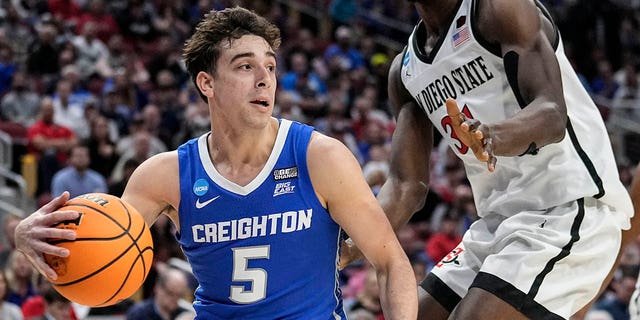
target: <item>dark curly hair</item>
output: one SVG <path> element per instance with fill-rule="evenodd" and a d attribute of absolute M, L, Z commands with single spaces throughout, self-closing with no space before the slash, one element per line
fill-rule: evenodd
<path fill-rule="evenodd" d="M 279 28 L 264 18 L 249 10 L 239 7 L 225 9 L 220 11 L 213 10 L 206 14 L 196 27 L 195 31 L 191 37 L 185 43 L 183 51 L 183 57 L 188 71 L 197 89 L 196 79 L 197 74 L 202 71 L 215 75 L 215 68 L 217 60 L 220 56 L 221 42 L 226 41 L 231 42 L 245 35 L 255 35 L 264 38 L 273 50 L 277 50 L 281 43 L 280 32 Z M 199 94 L 204 101 L 207 102 L 206 97 L 198 90 Z"/>

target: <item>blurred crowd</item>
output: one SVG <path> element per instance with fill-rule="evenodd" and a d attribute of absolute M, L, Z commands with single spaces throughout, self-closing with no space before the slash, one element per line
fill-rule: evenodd
<path fill-rule="evenodd" d="M 387 71 L 394 56 L 399 52 L 417 18 L 410 1 L 370 0 L 227 1 L 223 0 L 1 0 L 0 5 L 0 129 L 11 137 L 13 152 L 12 171 L 23 174 L 32 169 L 32 198 L 39 206 L 66 189 L 74 196 L 90 192 L 105 192 L 120 196 L 132 171 L 148 157 L 171 149 L 210 130 L 208 108 L 198 95 L 181 61 L 181 47 L 201 17 L 210 10 L 236 5 L 247 6 L 277 24 L 282 30 L 283 44 L 278 53 L 278 88 L 274 115 L 314 125 L 317 130 L 343 141 L 356 157 L 374 194 L 388 177 L 389 143 L 395 125 L 387 104 Z M 39 319 L 45 312 L 58 320 L 110 315 L 130 319 L 183 319 L 193 318 L 189 304 L 195 284 L 174 237 L 174 227 L 163 217 L 152 226 L 155 248 L 154 266 L 142 289 L 129 300 L 108 308 L 87 308 L 70 303 L 34 271 L 22 254 L 13 250 L 12 235 L 20 213 L 6 212 L 2 216 L 4 243 L 0 255 L 0 319 Z M 544 0 L 558 23 L 568 55 L 608 124 L 616 126 L 614 114 L 631 121 L 640 119 L 640 80 L 637 69 L 640 65 L 640 1 L 608 0 Z M 432 161 L 431 187 L 425 207 L 397 234 L 413 264 L 417 282 L 456 246 L 467 227 L 477 218 L 472 194 L 461 162 L 437 136 Z M 374 270 L 361 261 L 340 272 L 343 294 L 350 319 L 383 319 Z M 627 248 L 613 282 L 595 305 L 591 316 L 606 319 L 629 319 L 626 310 L 640 267 L 640 242 Z M 629 186 L 631 169 L 640 159 L 640 137 L 637 130 L 611 131 L 622 180 Z M 34 167 L 24 169 L 28 158 Z"/>

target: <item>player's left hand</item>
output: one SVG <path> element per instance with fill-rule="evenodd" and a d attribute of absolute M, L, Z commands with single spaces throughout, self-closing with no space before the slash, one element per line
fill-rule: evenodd
<path fill-rule="evenodd" d="M 44 254 L 65 257 L 69 256 L 69 250 L 49 243 L 46 240 L 51 239 L 75 240 L 76 236 L 74 231 L 55 228 L 53 225 L 68 220 L 78 219 L 79 212 L 65 210 L 63 211 L 56 211 L 66 203 L 70 196 L 66 190 L 63 194 L 55 198 L 35 212 L 22 220 L 16 227 L 15 236 L 16 249 L 24 254 L 39 272 L 53 281 L 57 279 L 57 273 L 44 261 Z"/>
<path fill-rule="evenodd" d="M 471 149 L 478 160 L 487 163 L 488 171 L 494 172 L 497 159 L 493 153 L 493 143 L 489 127 L 483 124 L 476 119 L 469 119 L 461 112 L 455 100 L 450 98 L 446 102 L 447 113 L 452 120 L 452 125 L 455 132 L 460 141 L 466 145 Z"/>
<path fill-rule="evenodd" d="M 360 250 L 350 238 L 342 241 L 341 245 L 340 254 L 340 261 L 339 269 L 342 270 L 350 264 L 364 257 Z"/>

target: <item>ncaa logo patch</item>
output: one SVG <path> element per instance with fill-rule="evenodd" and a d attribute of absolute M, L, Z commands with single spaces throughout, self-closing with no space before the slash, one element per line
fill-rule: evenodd
<path fill-rule="evenodd" d="M 193 192 L 198 196 L 202 196 L 206 194 L 208 192 L 209 186 L 208 182 L 204 179 L 199 179 L 194 183 L 193 188 Z"/>
<path fill-rule="evenodd" d="M 441 267 L 445 264 L 450 264 L 454 266 L 461 266 L 461 262 L 458 259 L 460 255 L 464 250 L 462 247 L 458 247 L 454 249 L 437 264 L 436 263 L 436 267 Z"/>

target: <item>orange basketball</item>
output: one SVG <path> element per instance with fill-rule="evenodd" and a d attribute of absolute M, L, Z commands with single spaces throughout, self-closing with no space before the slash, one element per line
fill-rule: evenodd
<path fill-rule="evenodd" d="M 57 291 L 70 300 L 87 306 L 98 307 L 113 305 L 131 296 L 142 284 L 149 272 L 153 257 L 153 243 L 149 228 L 137 210 L 118 197 L 101 193 L 88 193 L 69 200 L 60 210 L 68 210 L 80 212 L 80 218 L 55 225 L 58 228 L 75 230 L 77 236 L 74 241 L 64 240 L 53 240 L 49 242 L 70 250 L 70 255 L 65 258 L 45 254 L 45 261 L 58 273 L 58 279 L 52 282 Z"/>

